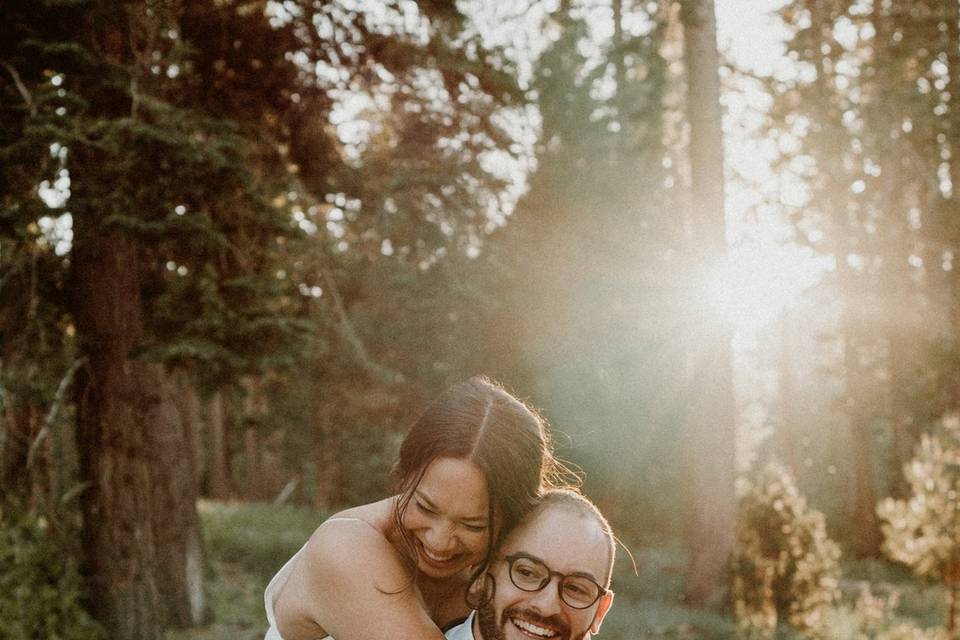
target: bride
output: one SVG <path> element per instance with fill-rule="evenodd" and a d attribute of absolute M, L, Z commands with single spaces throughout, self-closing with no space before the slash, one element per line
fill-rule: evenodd
<path fill-rule="evenodd" d="M 546 424 L 536 413 L 497 384 L 478 376 L 449 388 L 426 409 L 403 440 L 394 472 L 399 494 L 337 513 L 320 525 L 302 549 L 286 563 L 268 585 L 264 599 L 270 627 L 265 640 L 315 640 L 328 637 L 340 640 L 443 640 L 442 629 L 464 618 L 469 612 L 463 595 L 474 577 L 482 573 L 499 538 L 516 524 L 557 474 Z"/>

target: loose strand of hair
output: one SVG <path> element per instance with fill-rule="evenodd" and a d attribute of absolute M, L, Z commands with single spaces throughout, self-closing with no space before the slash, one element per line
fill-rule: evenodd
<path fill-rule="evenodd" d="M 402 585 L 395 591 L 384 590 L 377 587 L 377 591 L 386 595 L 397 595 L 415 586 L 419 576 L 419 564 L 416 559 L 417 555 L 416 546 L 410 535 L 403 526 L 402 519 L 416 488 L 419 484 L 425 472 L 428 465 L 424 465 L 418 472 L 415 479 L 409 485 L 401 488 L 401 492 L 395 499 L 393 514 L 393 523 L 400 537 L 406 553 L 402 556 L 410 571 L 410 578 L 408 582 Z"/>

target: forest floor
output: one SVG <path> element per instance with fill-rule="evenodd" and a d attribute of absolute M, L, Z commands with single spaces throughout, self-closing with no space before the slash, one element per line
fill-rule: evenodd
<path fill-rule="evenodd" d="M 297 551 L 324 518 L 311 508 L 203 501 L 199 504 L 211 570 L 207 584 L 214 620 L 204 628 L 168 632 L 165 640 L 261 640 L 267 628 L 263 607 L 263 590 L 271 577 L 293 553 Z M 618 558 L 613 587 L 616 593 L 614 605 L 598 636 L 602 640 L 625 640 L 684 639 L 715 640 L 737 637 L 732 616 L 684 607 L 679 601 L 682 584 L 683 552 L 679 548 L 661 547 L 637 550 L 638 576 L 622 550 Z M 907 571 L 883 562 L 845 563 L 842 605 L 831 614 L 831 640 L 878 637 L 883 630 L 903 624 L 925 628 L 941 624 L 946 609 L 941 589 L 914 581 Z M 867 583 L 876 598 L 861 600 L 861 607 L 853 606 Z M 797 636 L 785 630 L 775 637 L 786 640 Z M 858 635 L 864 628 L 870 628 L 866 635 Z M 884 605 L 892 594 L 893 604 Z"/>

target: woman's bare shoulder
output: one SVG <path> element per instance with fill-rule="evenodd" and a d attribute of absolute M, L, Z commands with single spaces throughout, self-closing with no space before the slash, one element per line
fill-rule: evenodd
<path fill-rule="evenodd" d="M 385 636 L 395 640 L 441 640 L 442 636 L 426 610 L 407 561 L 376 523 L 366 518 L 339 514 L 319 526 L 304 548 L 303 555 L 291 575 L 290 580 L 277 609 L 277 617 L 281 632 L 286 637 L 285 628 L 296 634 L 301 630 L 326 633 L 335 638 L 349 638 L 353 640 L 382 640 Z M 376 626 L 370 625 L 371 615 L 378 621 Z"/>
<path fill-rule="evenodd" d="M 409 580 L 409 573 L 400 551 L 392 544 L 385 526 L 375 517 L 355 517 L 361 514 L 345 515 L 338 514 L 319 526 L 309 540 L 304 551 L 306 567 L 310 567 L 310 575 L 320 584 L 341 585 L 345 573 L 355 576 L 361 575 L 402 583 Z M 390 586 L 377 585 L 384 589 Z M 362 514 L 366 516 L 377 514 Z"/>
<path fill-rule="evenodd" d="M 353 620 L 363 620 L 370 611 L 402 605 L 409 608 L 415 620 L 423 625 L 419 596 L 413 587 L 411 572 L 401 553 L 391 543 L 377 516 L 383 510 L 360 507 L 336 514 L 319 526 L 305 546 L 276 602 L 276 612 L 281 633 L 287 638 L 286 628 L 292 638 L 301 637 L 300 630 L 313 631 L 321 629 L 337 638 L 337 631 L 349 630 L 343 637 L 356 637 Z"/>
<path fill-rule="evenodd" d="M 314 532 L 307 544 L 305 550 L 307 555 L 319 554 L 325 556 L 324 551 L 339 551 L 346 547 L 360 550 L 360 546 L 380 547 L 383 542 L 389 542 L 393 524 L 392 499 L 377 502 L 347 509 L 335 514 L 322 523 Z"/>

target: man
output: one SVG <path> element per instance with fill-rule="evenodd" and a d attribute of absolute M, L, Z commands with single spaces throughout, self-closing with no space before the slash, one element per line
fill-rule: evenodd
<path fill-rule="evenodd" d="M 476 609 L 464 623 L 447 631 L 447 640 L 581 640 L 598 633 L 601 622 L 611 606 L 614 594 L 609 589 L 615 552 L 614 540 L 608 522 L 591 502 L 573 490 L 548 491 L 541 501 L 516 529 L 503 541 L 486 573 L 480 578 L 471 594 Z"/>

